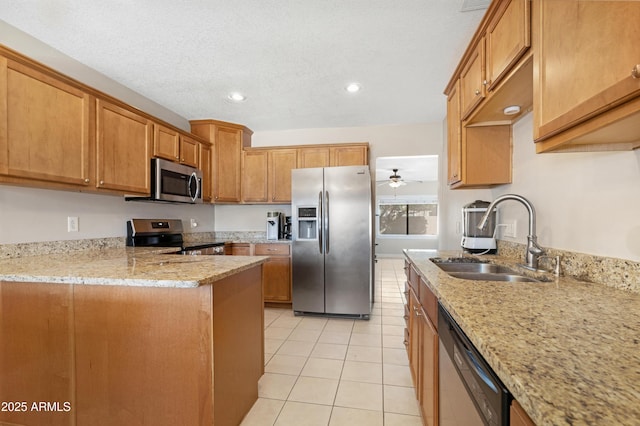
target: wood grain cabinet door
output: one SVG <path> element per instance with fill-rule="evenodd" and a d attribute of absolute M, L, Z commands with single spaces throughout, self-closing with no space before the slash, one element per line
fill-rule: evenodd
<path fill-rule="evenodd" d="M 368 165 L 368 145 L 350 146 L 335 146 L 335 145 L 330 148 L 330 166 L 341 166 L 364 165 Z"/>
<path fill-rule="evenodd" d="M 82 186 L 90 185 L 90 144 L 92 127 L 90 120 L 91 98 L 89 94 L 56 78 L 20 64 L 8 58 L 0 57 L 0 174 L 23 178 Z"/>
<path fill-rule="evenodd" d="M 461 169 L 461 145 L 462 139 L 461 135 L 460 104 L 460 81 L 458 80 L 448 96 L 447 101 L 447 143 L 448 153 L 447 157 L 448 161 L 448 185 L 454 184 L 462 180 Z"/>
<path fill-rule="evenodd" d="M 153 151 L 153 156 L 166 159 L 173 162 L 177 162 L 180 161 L 180 152 L 179 133 L 175 130 L 166 127 L 156 123 L 154 126 Z"/>
<path fill-rule="evenodd" d="M 264 203 L 268 202 L 268 151 L 264 150 L 244 150 L 242 154 L 242 202 Z"/>
<path fill-rule="evenodd" d="M 640 48 L 638 44 L 638 24 L 640 20 L 640 1 L 613 1 L 541 0 L 533 3 L 534 31 L 534 96 L 534 140 L 541 140 L 574 126 L 592 117 L 640 96 Z"/>
<path fill-rule="evenodd" d="M 242 142 L 242 131 L 239 129 L 217 126 L 215 133 L 214 150 L 214 201 L 219 202 L 239 202 L 241 199 L 241 164 Z"/>
<path fill-rule="evenodd" d="M 485 37 L 486 43 L 486 71 L 487 89 L 492 90 L 530 47 L 531 43 L 530 6 L 530 0 L 505 0 L 502 4 L 487 29 Z"/>
<path fill-rule="evenodd" d="M 212 189 L 212 152 L 211 145 L 204 143 L 200 143 L 199 146 L 198 167 L 202 172 L 203 176 L 202 187 L 203 201 L 211 201 L 213 196 Z"/>
<path fill-rule="evenodd" d="M 180 134 L 180 163 L 193 167 L 198 167 L 199 161 L 199 144 L 196 140 L 185 135 Z"/>
<path fill-rule="evenodd" d="M 129 110 L 117 106 L 103 100 L 97 99 L 97 188 L 116 190 L 126 193 L 137 193 L 149 195 L 150 191 L 150 174 L 151 145 L 153 125 L 151 121 Z"/>
<path fill-rule="evenodd" d="M 476 107 L 486 96 L 485 77 L 485 41 L 483 37 L 479 41 L 472 54 L 468 59 L 460 74 L 460 86 L 461 118 L 464 120 L 471 114 Z"/>
<path fill-rule="evenodd" d="M 291 203 L 291 170 L 297 167 L 297 153 L 296 149 L 278 149 L 276 150 L 269 150 L 269 164 L 268 168 L 269 194 L 269 201 L 275 203 Z"/>
<path fill-rule="evenodd" d="M 303 168 L 326 167 L 330 166 L 330 147 L 318 147 L 308 148 L 304 147 L 298 149 L 298 168 Z"/>

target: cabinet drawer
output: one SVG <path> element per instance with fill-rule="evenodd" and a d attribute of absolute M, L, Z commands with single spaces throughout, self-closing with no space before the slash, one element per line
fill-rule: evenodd
<path fill-rule="evenodd" d="M 290 256 L 290 244 L 271 244 L 267 243 L 265 244 L 261 243 L 255 245 L 255 255 L 283 256 Z"/>

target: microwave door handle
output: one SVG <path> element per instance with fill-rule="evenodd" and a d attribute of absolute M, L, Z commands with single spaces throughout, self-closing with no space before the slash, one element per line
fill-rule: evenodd
<path fill-rule="evenodd" d="M 190 177 L 188 183 L 189 190 L 190 194 L 190 198 L 194 203 L 198 197 L 199 189 L 199 182 L 197 176 L 195 172 L 193 172 Z M 194 179 L 195 179 L 196 188 L 194 193 L 191 193 L 191 185 Z"/>

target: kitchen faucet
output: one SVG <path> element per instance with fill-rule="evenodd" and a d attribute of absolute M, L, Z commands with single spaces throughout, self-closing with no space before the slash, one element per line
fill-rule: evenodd
<path fill-rule="evenodd" d="M 498 204 L 506 200 L 511 200 L 518 201 L 524 205 L 527 209 L 529 214 L 529 233 L 527 237 L 527 245 L 525 255 L 525 267 L 534 270 L 538 270 L 538 264 L 540 256 L 544 253 L 544 249 L 539 246 L 537 242 L 535 210 L 532 204 L 525 198 L 519 195 L 513 194 L 505 194 L 497 198 L 492 202 L 491 202 L 477 227 L 480 230 L 484 229 L 491 213 Z"/>

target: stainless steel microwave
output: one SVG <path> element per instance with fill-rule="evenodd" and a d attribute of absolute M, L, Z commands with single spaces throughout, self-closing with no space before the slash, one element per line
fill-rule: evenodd
<path fill-rule="evenodd" d="M 153 201 L 177 203 L 202 203 L 202 173 L 199 169 L 157 158 L 151 159 L 150 176 L 150 182 L 151 192 L 150 197 L 126 197 L 126 201 Z"/>

